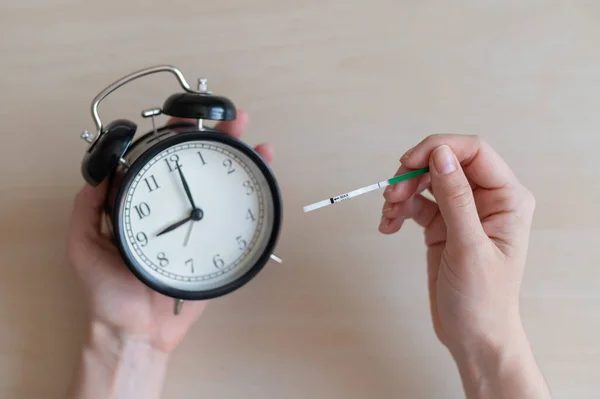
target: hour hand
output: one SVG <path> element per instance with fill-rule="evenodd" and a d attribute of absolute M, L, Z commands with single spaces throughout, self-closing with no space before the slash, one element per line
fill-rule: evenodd
<path fill-rule="evenodd" d="M 184 219 L 177 222 L 167 227 L 155 235 L 159 236 L 166 233 L 171 231 L 179 227 L 187 222 L 192 220 L 193 219 L 192 214 Z"/>

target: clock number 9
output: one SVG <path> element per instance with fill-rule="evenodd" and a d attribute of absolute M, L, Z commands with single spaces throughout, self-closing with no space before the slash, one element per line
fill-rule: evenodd
<path fill-rule="evenodd" d="M 164 252 L 160 252 L 159 254 L 158 252 L 157 258 L 159 261 L 159 265 L 162 267 L 166 267 L 169 263 L 169 262 Z"/>
<path fill-rule="evenodd" d="M 136 239 L 140 244 L 141 247 L 145 247 L 148 243 L 148 239 L 145 233 L 141 232 L 136 235 Z"/>
<path fill-rule="evenodd" d="M 245 181 L 243 184 L 244 187 L 246 187 L 246 193 L 247 195 L 251 195 L 254 190 L 254 189 L 250 181 Z"/>
<path fill-rule="evenodd" d="M 216 268 L 222 268 L 225 264 L 225 262 L 221 259 L 219 254 L 218 254 L 213 257 L 213 264 L 214 264 Z"/>

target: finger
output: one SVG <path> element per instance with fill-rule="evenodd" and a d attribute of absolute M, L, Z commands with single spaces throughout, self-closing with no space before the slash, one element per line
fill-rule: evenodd
<path fill-rule="evenodd" d="M 428 248 L 427 255 L 427 273 L 430 313 L 434 330 L 438 338 L 442 342 L 446 342 L 446 338 L 439 314 L 438 295 L 438 279 L 440 264 L 440 258 L 443 250 L 443 246 Z"/>
<path fill-rule="evenodd" d="M 378 230 L 383 234 L 392 234 L 396 233 L 400 229 L 406 218 L 402 216 L 393 219 L 382 216 Z"/>
<path fill-rule="evenodd" d="M 424 232 L 424 239 L 425 243 L 428 247 L 436 245 L 445 242 L 447 238 L 447 228 L 443 218 L 438 208 L 437 212 L 428 226 Z"/>
<path fill-rule="evenodd" d="M 384 214 L 380 226 L 380 231 L 383 227 L 383 232 L 389 234 L 397 232 L 401 227 L 406 219 L 412 219 L 418 224 L 426 229 L 426 234 L 437 218 L 441 219 L 438 205 L 432 201 L 419 194 L 415 194 L 410 200 L 402 203 L 393 204 L 398 210 L 394 209 Z M 445 241 L 445 225 L 440 225 L 436 224 L 436 229 L 443 227 L 442 232 L 433 234 L 431 237 L 440 238 Z"/>
<path fill-rule="evenodd" d="M 387 216 L 388 214 L 391 210 L 396 204 L 397 203 L 393 203 L 387 200 L 385 200 L 383 205 L 382 208 L 382 216 Z M 387 217 L 391 217 L 393 216 L 389 216 Z"/>
<path fill-rule="evenodd" d="M 262 143 L 264 144 L 260 144 L 255 147 L 255 151 L 260 155 L 267 164 L 271 163 L 273 159 L 273 149 L 271 145 L 266 143 Z"/>
<path fill-rule="evenodd" d="M 239 109 L 235 112 L 237 113 L 236 119 L 232 121 L 221 121 L 216 124 L 214 128 L 221 132 L 239 139 L 242 135 L 248 124 L 249 120 L 249 116 L 247 112 L 243 110 Z"/>
<path fill-rule="evenodd" d="M 485 142 L 477 136 L 471 135 L 461 135 L 439 134 L 428 137 L 406 152 L 401 158 L 401 162 L 408 167 L 414 169 L 428 166 L 432 151 L 445 143 L 451 148 L 469 179 L 479 186 L 490 189 L 503 187 L 507 185 L 517 185 L 517 178 L 503 159 Z"/>
<path fill-rule="evenodd" d="M 407 207 L 407 203 L 411 201 L 416 195 L 421 193 L 425 190 L 430 188 L 430 179 L 427 174 L 426 178 L 422 179 L 417 188 L 408 200 L 400 202 L 394 202 L 386 200 L 382 209 L 382 214 L 389 218 L 395 218 L 399 216 L 406 211 Z"/>
<path fill-rule="evenodd" d="M 384 198 L 393 203 L 405 201 L 413 195 L 417 193 L 420 193 L 430 186 L 430 178 L 429 173 L 415 178 L 403 181 L 387 187 L 393 187 L 388 192 L 384 192 Z"/>
<path fill-rule="evenodd" d="M 469 246 L 474 244 L 485 235 L 479 217 L 475 203 L 473 192 L 457 158 L 448 145 L 442 145 L 434 150 L 429 162 L 432 188 L 441 213 L 447 228 L 448 240 L 453 239 L 457 240 L 460 244 Z"/>
<path fill-rule="evenodd" d="M 430 227 L 435 218 L 440 215 L 439 206 L 434 202 L 430 200 L 419 194 L 414 197 L 412 202 L 413 202 L 412 208 L 410 216 L 415 222 L 426 229 Z"/>
<path fill-rule="evenodd" d="M 474 192 L 476 205 L 478 209 L 481 222 L 486 235 L 496 243 L 504 253 L 510 256 L 515 252 L 515 248 L 521 248 L 517 243 L 527 242 L 531 227 L 531 222 L 535 205 L 535 200 L 532 194 L 524 186 L 519 186 L 492 190 L 478 189 Z"/>
<path fill-rule="evenodd" d="M 414 179 L 405 180 L 401 182 L 391 185 L 387 186 L 383 193 L 384 198 L 392 203 L 405 201 L 410 198 L 417 188 L 421 179 Z M 395 176 L 409 172 L 411 169 L 407 168 L 405 165 L 401 165 L 398 169 L 394 175 Z"/>
<path fill-rule="evenodd" d="M 71 233 L 75 236 L 96 236 L 101 234 L 103 207 L 107 189 L 107 181 L 105 180 L 99 185 L 95 187 L 86 184 L 78 193 L 75 198 L 71 218 Z"/>
<path fill-rule="evenodd" d="M 382 215 L 390 219 L 393 219 L 398 217 L 404 215 L 407 204 L 410 201 L 406 201 L 397 203 L 393 203 L 389 201 L 385 201 L 382 210 Z"/>

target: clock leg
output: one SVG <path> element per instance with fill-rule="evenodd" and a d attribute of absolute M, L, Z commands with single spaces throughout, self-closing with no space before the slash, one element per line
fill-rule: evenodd
<path fill-rule="evenodd" d="M 181 299 L 175 299 L 175 301 L 174 314 L 177 315 L 180 313 L 181 309 L 182 306 L 184 301 Z"/>
<path fill-rule="evenodd" d="M 280 264 L 283 262 L 281 258 L 280 258 L 276 255 L 275 254 L 271 254 L 270 257 L 272 260 Z"/>

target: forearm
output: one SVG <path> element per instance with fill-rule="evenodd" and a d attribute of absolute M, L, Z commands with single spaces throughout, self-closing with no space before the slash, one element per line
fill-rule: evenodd
<path fill-rule="evenodd" d="M 480 348 L 472 348 L 454 356 L 457 363 L 467 399 L 550 399 L 551 397 L 547 384 L 536 362 L 524 332 L 518 331 L 509 342 L 498 345 L 494 344 L 484 345 Z"/>
<path fill-rule="evenodd" d="M 69 389 L 67 399 L 121 399 L 137 397 L 151 399 L 159 398 L 161 394 L 168 360 L 168 354 L 157 350 L 143 341 L 123 338 L 102 324 L 92 322 L 87 339 L 82 350 L 79 366 Z"/>

